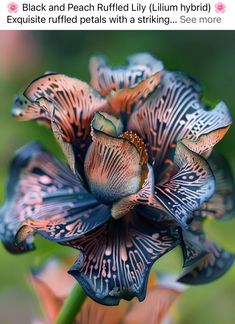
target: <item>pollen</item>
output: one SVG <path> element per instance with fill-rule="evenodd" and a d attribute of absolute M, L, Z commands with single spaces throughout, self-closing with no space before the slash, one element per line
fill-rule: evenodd
<path fill-rule="evenodd" d="M 143 139 L 140 137 L 135 133 L 131 131 L 128 131 L 119 136 L 128 140 L 135 146 L 138 151 L 140 155 L 140 162 L 142 166 L 147 164 L 148 160 L 148 155 L 146 146 Z"/>

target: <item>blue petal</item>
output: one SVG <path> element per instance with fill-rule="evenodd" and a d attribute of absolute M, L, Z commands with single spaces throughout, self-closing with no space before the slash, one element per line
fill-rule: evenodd
<path fill-rule="evenodd" d="M 145 298 L 147 281 L 150 269 L 155 261 L 175 247 L 179 242 L 179 236 L 176 229 L 169 227 L 158 227 L 137 215 L 129 214 L 119 220 L 115 220 L 111 219 L 108 223 L 79 239 L 67 244 L 80 250 L 79 257 L 68 272 L 75 277 L 84 289 L 86 294 L 93 299 L 98 302 L 105 305 L 117 305 L 121 299 L 131 300 L 135 296 L 141 301 Z"/>
<path fill-rule="evenodd" d="M 223 156 L 216 152 L 214 152 L 208 160 L 215 177 L 216 183 L 216 189 L 214 194 L 208 202 L 203 204 L 199 210 L 194 214 L 198 216 L 221 220 L 228 220 L 235 216 L 235 187 L 234 176 L 229 163 Z"/>
<path fill-rule="evenodd" d="M 108 66 L 105 58 L 101 56 L 92 57 L 90 61 L 91 85 L 100 93 L 104 96 L 108 95 L 112 91 L 116 91 L 125 88 L 130 88 L 134 87 L 144 80 L 148 78 L 152 75 L 162 70 L 163 66 L 162 62 L 158 59 L 147 53 L 139 53 L 131 56 L 127 58 L 127 67 L 117 67 L 111 68 Z"/>
<path fill-rule="evenodd" d="M 32 236 L 35 231 L 39 233 L 48 239 L 59 242 L 64 241 L 78 237 L 100 225 L 107 221 L 110 216 L 110 208 L 100 204 L 86 191 L 68 168 L 64 166 L 38 144 L 32 143 L 20 149 L 16 154 L 11 164 L 10 171 L 10 176 L 7 188 L 7 198 L 5 203 L 0 212 L 1 223 L 0 224 L 0 237 L 7 248 L 13 252 L 28 250 L 32 248 Z"/>
<path fill-rule="evenodd" d="M 133 113 L 128 123 L 127 128 L 135 132 L 143 138 L 148 147 L 150 160 L 155 170 L 156 184 L 162 178 L 167 169 L 172 166 L 176 143 L 184 138 L 195 142 L 202 136 L 223 128 L 227 127 L 233 122 L 226 106 L 223 102 L 219 103 L 213 110 L 209 110 L 201 103 L 200 96 L 200 88 L 197 83 L 185 74 L 177 72 L 164 72 L 161 77 L 160 84 L 147 99 L 140 108 Z M 214 145 L 219 139 L 215 141 L 213 136 Z"/>
<path fill-rule="evenodd" d="M 184 263 L 183 266 L 186 267 L 190 266 L 198 261 L 204 257 L 207 253 L 206 249 L 201 239 L 201 236 L 203 236 L 202 232 L 195 234 L 197 233 L 189 231 L 183 230 L 182 231 L 182 240 L 181 247 L 182 247 Z"/>
<path fill-rule="evenodd" d="M 226 251 L 214 243 L 212 242 L 206 242 L 206 246 L 208 252 L 205 257 L 201 260 L 188 271 L 178 279 L 179 282 L 192 285 L 205 284 L 209 283 L 219 278 L 227 272 L 234 263 L 234 255 Z"/>

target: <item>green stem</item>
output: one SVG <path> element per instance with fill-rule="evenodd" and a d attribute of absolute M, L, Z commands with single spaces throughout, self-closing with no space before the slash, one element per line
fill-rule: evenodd
<path fill-rule="evenodd" d="M 56 324 L 73 324 L 75 320 L 76 316 L 80 310 L 86 297 L 86 296 L 83 291 L 79 284 L 76 284 L 75 286 L 65 301 L 60 311 L 56 321 Z"/>

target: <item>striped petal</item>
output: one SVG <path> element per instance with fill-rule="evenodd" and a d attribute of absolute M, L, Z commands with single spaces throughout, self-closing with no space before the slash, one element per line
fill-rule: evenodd
<path fill-rule="evenodd" d="M 50 115 L 48 110 L 41 104 L 37 101 L 33 103 L 28 100 L 24 97 L 17 96 L 14 103 L 12 110 L 12 113 L 13 117 L 22 121 L 26 121 L 30 118 L 36 120 L 49 126 L 50 128 Z"/>
<path fill-rule="evenodd" d="M 10 176 L 7 189 L 7 199 L 0 212 L 1 221 L 0 226 L 0 237 L 6 247 L 13 252 L 21 252 L 33 248 L 32 239 L 32 234 L 36 231 L 48 239 L 60 242 L 75 238 L 93 229 L 108 220 L 110 216 L 110 210 L 107 206 L 101 205 L 84 189 L 69 169 L 65 167 L 47 152 L 38 143 L 32 143 L 19 150 L 11 164 L 10 171 Z"/>
<path fill-rule="evenodd" d="M 151 162 L 155 169 L 155 174 L 157 182 L 161 177 L 162 173 L 168 168 L 172 166 L 172 161 L 176 145 L 179 140 L 186 139 L 195 142 L 189 147 L 199 153 L 204 152 L 208 153 L 212 148 L 223 136 L 231 123 L 231 118 L 226 105 L 222 102 L 217 105 L 214 110 L 207 110 L 200 100 L 200 88 L 196 82 L 189 77 L 179 72 L 165 72 L 162 76 L 159 87 L 153 93 L 144 103 L 141 107 L 134 112 L 131 117 L 128 124 L 128 129 L 133 131 L 143 138 L 148 147 L 149 155 Z"/>
<path fill-rule="evenodd" d="M 216 184 L 216 189 L 214 194 L 208 202 L 203 204 L 199 210 L 195 212 L 195 215 L 198 216 L 221 220 L 227 220 L 235 216 L 235 185 L 233 173 L 231 167 L 226 159 L 221 155 L 215 152 L 211 156 L 208 161 L 210 165 L 215 176 Z"/>
<path fill-rule="evenodd" d="M 182 143 L 178 143 L 177 146 L 174 161 L 175 164 L 178 168 L 178 172 L 165 184 L 155 186 L 155 197 L 176 220 L 178 222 L 185 228 L 192 221 L 193 213 L 196 210 L 200 207 L 202 203 L 209 200 L 213 194 L 215 189 L 215 180 L 211 170 L 207 162 L 201 157 L 187 148 Z"/>
<path fill-rule="evenodd" d="M 95 112 L 106 102 L 96 91 L 87 84 L 77 79 L 72 78 L 59 74 L 46 74 L 31 83 L 24 93 L 25 97 L 30 101 L 31 106 L 25 105 L 21 106 L 20 110 L 13 107 L 13 113 L 18 120 L 45 119 L 49 122 L 57 140 L 62 147 L 63 151 L 68 159 L 70 166 L 74 172 L 76 171 L 83 176 L 83 163 L 85 154 L 91 141 L 90 132 L 90 124 Z"/>
<path fill-rule="evenodd" d="M 131 300 L 135 295 L 141 301 L 145 298 L 147 278 L 151 267 L 156 260 L 176 246 L 179 242 L 178 232 L 170 227 L 165 228 L 161 227 L 157 227 L 135 214 L 129 214 L 119 220 L 111 220 L 107 223 L 91 233 L 79 239 L 72 242 L 67 242 L 67 244 L 81 251 L 77 260 L 68 272 L 75 277 L 82 286 L 88 296 L 101 304 L 110 305 L 117 305 L 121 299 Z"/>
<path fill-rule="evenodd" d="M 151 95 L 156 89 L 159 85 L 161 74 L 161 72 L 157 72 L 145 80 L 141 82 L 133 88 L 122 89 L 116 92 L 111 94 L 107 97 L 107 101 L 100 110 L 108 113 L 122 119 L 123 124 L 126 126 L 129 119 L 132 113 L 140 107 L 141 107 L 147 98 L 151 96 Z"/>
<path fill-rule="evenodd" d="M 182 143 L 188 147 L 191 150 L 198 154 L 203 156 L 207 159 L 209 157 L 215 144 L 217 144 L 224 136 L 227 132 L 230 126 L 226 126 L 228 127 L 221 128 L 211 132 L 205 135 L 201 135 L 197 140 L 193 141 L 186 138 L 182 139 Z"/>
<path fill-rule="evenodd" d="M 99 124 L 99 128 L 97 130 L 97 117 L 101 114 L 96 114 L 92 123 L 92 137 L 93 141 L 88 150 L 85 160 L 85 172 L 89 187 L 96 198 L 104 203 L 110 204 L 124 197 L 132 194 L 138 191 L 141 186 L 142 180 L 145 175 L 145 169 L 147 157 L 144 144 L 139 137 L 134 134 L 124 134 L 118 137 L 114 137 L 99 130 L 101 127 L 104 131 L 104 127 Z"/>
<path fill-rule="evenodd" d="M 182 233 L 182 241 L 181 245 L 183 254 L 183 258 L 184 262 L 183 266 L 186 267 L 190 266 L 198 261 L 204 257 L 207 253 L 207 251 L 203 243 L 204 236 L 201 232 L 197 233 L 192 231 L 187 231 L 183 230 Z M 203 240 L 202 238 L 203 235 Z"/>
<path fill-rule="evenodd" d="M 205 241 L 207 252 L 208 252 L 205 257 L 201 260 L 191 269 L 181 276 L 178 280 L 179 282 L 191 285 L 204 284 L 209 283 L 219 278 L 228 271 L 233 264 L 234 260 L 234 255 L 226 251 L 219 246 L 214 243 L 210 241 Z"/>
<path fill-rule="evenodd" d="M 153 172 L 151 166 L 147 165 L 148 171 L 148 173 L 146 178 L 141 189 L 134 194 L 129 195 L 123 198 L 116 202 L 112 205 L 111 213 L 113 218 L 117 219 L 123 216 L 133 209 L 139 205 L 148 205 L 152 207 L 153 203 L 155 208 L 159 207 L 159 212 L 161 209 L 161 205 L 158 206 L 157 202 L 156 201 L 153 196 L 154 196 L 154 183 Z M 156 213 L 156 208 L 155 210 L 155 215 Z"/>
<path fill-rule="evenodd" d="M 125 88 L 131 88 L 137 85 L 142 81 L 148 78 L 153 74 L 157 73 L 163 69 L 163 65 L 161 61 L 155 58 L 151 55 L 147 53 L 139 53 L 131 56 L 127 58 L 127 67 L 119 67 L 111 68 L 108 66 L 105 58 L 100 56 L 92 57 L 90 61 L 91 85 L 100 93 L 104 96 L 108 95 L 112 91 L 116 91 Z"/>
<path fill-rule="evenodd" d="M 113 205 L 112 210 L 112 216 L 123 215 L 130 210 L 139 205 L 146 206 L 152 208 L 146 210 L 142 209 L 141 213 L 157 221 L 164 220 L 169 220 L 169 215 L 171 220 L 176 220 L 178 224 L 187 229 L 193 218 L 193 212 L 199 208 L 204 202 L 209 200 L 213 194 L 215 189 L 215 180 L 211 170 L 207 162 L 202 157 L 191 151 L 181 143 L 178 143 L 175 153 L 174 162 L 176 170 L 174 174 L 166 183 L 154 186 L 153 179 L 152 168 L 148 165 L 148 175 L 141 190 L 134 194 L 126 197 Z"/>

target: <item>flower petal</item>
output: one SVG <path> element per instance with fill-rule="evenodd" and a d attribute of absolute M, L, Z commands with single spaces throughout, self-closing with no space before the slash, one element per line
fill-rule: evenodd
<path fill-rule="evenodd" d="M 65 154 L 68 158 L 69 163 L 72 161 L 76 164 L 70 163 L 73 171 L 77 170 L 83 177 L 83 161 L 88 147 L 91 141 L 90 132 L 90 124 L 95 112 L 107 101 L 97 92 L 87 84 L 77 79 L 72 78 L 59 74 L 47 74 L 33 81 L 25 91 L 24 94 L 28 100 L 32 103 L 33 109 L 21 107 L 21 113 L 16 116 L 20 120 L 40 119 L 42 115 L 48 119 L 59 143 L 60 143 Z M 39 104 L 37 112 L 36 110 L 36 104 Z M 71 159 L 72 154 L 73 158 Z"/>
<path fill-rule="evenodd" d="M 150 323 L 154 323 L 158 324 L 162 323 L 168 314 L 170 309 L 173 304 L 182 293 L 174 289 L 162 287 L 159 286 L 149 290 L 145 300 L 141 303 L 137 302 L 133 305 L 122 322 L 124 324 L 143 324 L 147 319 L 148 321 L 151 319 Z"/>
<path fill-rule="evenodd" d="M 61 260 L 53 259 L 49 259 L 42 267 L 38 268 L 32 270 L 31 281 L 37 295 L 43 311 L 47 320 L 47 323 L 55 323 L 57 317 L 65 299 L 69 294 L 76 283 L 72 277 L 68 275 L 66 266 L 64 262 L 71 262 L 70 258 L 64 258 Z"/>
<path fill-rule="evenodd" d="M 192 285 L 203 284 L 209 283 L 217 279 L 227 272 L 233 264 L 234 260 L 234 255 L 224 250 L 220 247 L 214 243 L 210 241 L 206 243 L 208 252 L 206 256 L 201 260 L 188 272 L 182 276 L 178 280 L 179 282 Z"/>
<path fill-rule="evenodd" d="M 24 97 L 17 96 L 14 103 L 12 110 L 12 113 L 13 117 L 22 121 L 27 121 L 30 115 L 30 119 L 34 119 L 49 126 L 50 128 L 50 115 L 47 109 L 41 105 L 40 105 L 38 101 L 37 101 L 33 103 L 28 100 Z"/>
<path fill-rule="evenodd" d="M 112 205 L 111 213 L 113 218 L 117 219 L 125 215 L 131 210 L 138 206 L 138 204 L 145 205 L 151 205 L 152 204 L 152 200 L 154 200 L 155 204 L 155 208 L 157 208 L 157 203 L 154 199 L 153 197 L 154 189 L 154 182 L 153 173 L 152 169 L 150 165 L 147 166 L 148 170 L 148 173 L 142 187 L 137 193 L 129 195 L 128 196 L 123 198 L 116 202 Z"/>
<path fill-rule="evenodd" d="M 119 306 L 113 307 L 109 307 L 99 304 L 88 298 L 85 301 L 79 314 L 76 319 L 76 324 L 87 324 L 91 323 L 106 324 L 121 324 L 119 323 L 128 324 L 143 324 L 146 319 L 151 319 L 151 323 L 159 324 L 167 316 L 172 305 L 182 293 L 182 285 L 176 282 L 173 283 L 169 282 L 169 277 L 163 278 L 167 285 L 160 283 L 158 286 L 154 275 L 154 285 L 148 288 L 146 298 L 141 303 L 136 299 L 131 302 L 122 301 Z"/>
<path fill-rule="evenodd" d="M 222 220 L 227 220 L 235 216 L 235 186 L 233 173 L 231 167 L 226 159 L 221 155 L 215 152 L 211 156 L 208 161 L 210 165 L 215 176 L 216 182 L 216 189 L 214 194 L 210 200 L 201 206 L 200 210 L 196 211 L 194 215 Z"/>
<path fill-rule="evenodd" d="M 215 189 L 215 180 L 211 170 L 207 162 L 202 157 L 191 151 L 180 142 L 177 145 L 174 160 L 174 162 L 178 168 L 178 170 L 167 183 L 155 186 L 155 197 L 176 220 L 181 226 L 186 227 L 192 220 L 193 211 L 194 211 L 200 207 L 202 203 L 209 200 L 213 194 Z"/>
<path fill-rule="evenodd" d="M 35 230 L 48 239 L 55 241 L 65 241 L 80 236 L 107 221 L 110 216 L 110 211 L 109 207 L 99 204 L 81 185 L 68 168 L 63 166 L 37 143 L 32 143 L 19 150 L 11 164 L 10 173 L 10 177 L 7 190 L 7 199 L 4 205 L 0 211 L 1 222 L 0 227 L 0 236 L 5 246 L 13 252 L 20 252 L 32 248 L 32 235 Z"/>
<path fill-rule="evenodd" d="M 134 112 L 131 117 L 128 124 L 128 129 L 133 131 L 143 138 L 148 147 L 149 155 L 151 161 L 155 169 L 156 180 L 161 179 L 161 174 L 167 167 L 171 166 L 176 144 L 179 140 L 186 139 L 196 142 L 200 140 L 200 146 L 205 145 L 205 137 L 200 137 L 213 132 L 211 136 L 209 134 L 210 139 L 208 150 L 221 139 L 224 133 L 223 131 L 214 133 L 216 130 L 225 129 L 231 124 L 231 118 L 226 105 L 222 102 L 218 104 L 214 110 L 208 111 L 204 105 L 200 102 L 200 90 L 198 84 L 186 75 L 178 72 L 165 72 L 162 76 L 159 87 L 154 92 L 144 103 L 141 107 Z"/>
<path fill-rule="evenodd" d="M 123 133 L 123 126 L 121 120 L 104 112 L 96 112 L 94 118 L 92 122 L 93 128 L 106 134 L 116 137 Z"/>
<path fill-rule="evenodd" d="M 142 175 L 145 161 L 142 161 L 142 151 L 139 151 L 137 145 L 131 142 L 130 138 L 123 137 L 116 137 L 116 138 L 98 130 L 93 127 L 92 136 L 93 141 L 88 150 L 85 160 L 84 168 L 89 187 L 92 193 L 101 201 L 109 204 L 121 198 L 134 193 L 141 187 Z M 95 128 L 96 124 L 96 115 L 92 124 Z"/>
<path fill-rule="evenodd" d="M 195 232 L 187 231 L 183 230 L 182 233 L 182 240 L 181 247 L 182 247 L 184 263 L 183 266 L 186 267 L 190 266 L 195 263 L 201 259 L 205 256 L 207 252 L 205 247 L 201 239 L 201 233 L 196 234 Z"/>
<path fill-rule="evenodd" d="M 196 153 L 203 156 L 203 157 L 208 158 L 210 155 L 215 144 L 217 144 L 224 136 L 227 132 L 230 126 L 226 126 L 228 127 L 221 128 L 211 132 L 205 135 L 201 135 L 196 141 L 192 141 L 188 139 L 182 139 L 182 141 L 181 142 L 191 150 Z"/>
<path fill-rule="evenodd" d="M 121 299 L 131 300 L 136 295 L 141 302 L 145 297 L 146 291 L 147 279 L 151 267 L 156 260 L 176 246 L 179 242 L 179 238 L 177 230 L 170 227 L 157 227 L 135 214 L 129 214 L 119 220 L 111 220 L 107 223 L 84 237 L 74 241 L 67 242 L 67 244 L 81 251 L 77 260 L 68 272 L 75 277 L 85 290 L 86 294 L 96 301 L 106 305 L 117 305 Z"/>
<path fill-rule="evenodd" d="M 129 306 L 129 304 L 124 302 L 124 301 L 118 306 L 112 307 L 108 307 L 104 305 L 99 304 L 95 302 L 91 299 L 90 298 L 86 298 L 81 310 L 77 316 L 76 319 L 76 324 L 111 324 L 118 324 L 123 323 L 123 319 L 125 318 L 125 314 Z"/>
<path fill-rule="evenodd" d="M 59 299 L 53 292 L 43 281 L 39 279 L 35 276 L 33 276 L 32 279 L 32 283 L 35 290 L 39 299 L 40 303 L 43 307 L 43 312 L 45 313 L 48 323 L 55 323 L 57 317 L 62 306 L 63 302 L 63 300 Z"/>
<path fill-rule="evenodd" d="M 108 113 L 117 117 L 118 118 L 122 117 L 122 122 L 126 125 L 131 114 L 140 107 L 142 106 L 145 101 L 155 90 L 159 85 L 160 80 L 161 72 L 157 72 L 151 76 L 147 79 L 142 81 L 138 85 L 133 88 L 122 89 L 114 93 L 107 97 L 107 101 L 100 110 Z"/>
<path fill-rule="evenodd" d="M 162 62 L 151 55 L 147 53 L 139 53 L 131 56 L 127 58 L 127 67 L 120 67 L 110 68 L 107 63 L 104 57 L 100 56 L 92 57 L 90 61 L 91 85 L 100 93 L 104 96 L 108 95 L 112 91 L 116 91 L 120 89 L 127 88 L 131 88 L 135 86 L 152 75 L 162 70 L 163 66 Z"/>
<path fill-rule="evenodd" d="M 207 162 L 202 157 L 191 151 L 180 142 L 177 144 L 174 161 L 176 167 L 176 171 L 169 181 L 163 184 L 154 187 L 152 170 L 151 166 L 148 166 L 148 176 L 145 181 L 141 190 L 135 194 L 122 199 L 113 205 L 112 210 L 112 216 L 116 218 L 132 209 L 136 206 L 141 205 L 151 207 L 151 211 L 143 209 L 141 213 L 147 217 L 151 214 L 151 218 L 157 221 L 164 220 L 169 220 L 169 216 L 177 221 L 183 228 L 188 228 L 188 224 L 192 221 L 193 212 L 200 207 L 203 202 L 208 201 L 214 192 L 215 186 L 215 179 Z"/>

